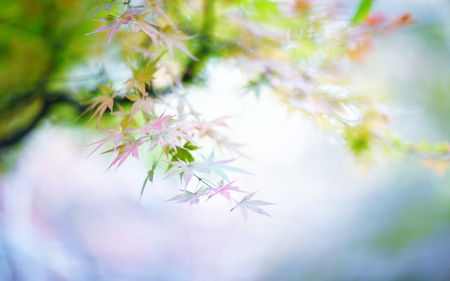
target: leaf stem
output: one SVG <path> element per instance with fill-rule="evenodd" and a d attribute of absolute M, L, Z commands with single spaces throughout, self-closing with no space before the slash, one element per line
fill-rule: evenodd
<path fill-rule="evenodd" d="M 194 175 L 199 181 L 204 183 L 206 185 L 211 188 L 216 188 L 214 187 L 213 187 L 209 184 L 202 178 L 201 178 L 194 173 Z"/>

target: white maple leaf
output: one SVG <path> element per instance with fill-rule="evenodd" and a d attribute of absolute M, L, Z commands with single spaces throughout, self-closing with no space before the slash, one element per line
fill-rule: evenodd
<path fill-rule="evenodd" d="M 206 163 L 192 162 L 187 162 L 177 159 L 179 161 L 175 162 L 167 162 L 172 165 L 179 167 L 168 174 L 164 179 L 173 175 L 183 173 L 182 177 L 185 183 L 185 189 L 191 180 L 194 175 L 194 171 L 196 171 L 204 173 L 209 173 L 210 169 Z"/>
<path fill-rule="evenodd" d="M 190 205 L 197 204 L 199 203 L 201 197 L 202 197 L 211 189 L 202 187 L 203 188 L 201 188 L 195 192 L 191 192 L 186 190 L 181 194 L 177 195 L 170 199 L 165 201 L 174 201 L 177 203 L 185 203 L 189 201 Z"/>
<path fill-rule="evenodd" d="M 259 207 L 259 206 L 272 205 L 276 205 L 273 203 L 271 203 L 259 200 L 251 200 L 251 199 L 255 194 L 257 192 L 255 192 L 245 196 L 240 202 L 237 202 L 236 206 L 231 209 L 230 212 L 237 208 L 239 208 L 239 209 L 242 214 L 244 218 L 245 223 L 246 222 L 248 215 L 248 211 L 249 211 L 263 215 L 267 216 L 272 218 L 269 214 L 260 208 Z"/>

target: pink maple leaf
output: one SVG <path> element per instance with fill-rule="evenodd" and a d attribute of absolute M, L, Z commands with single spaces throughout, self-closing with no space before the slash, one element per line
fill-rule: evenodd
<path fill-rule="evenodd" d="M 164 18 L 169 24 L 173 26 L 174 25 L 171 20 L 167 15 L 163 7 L 162 6 L 161 1 L 150 1 L 148 0 L 144 2 L 144 3 L 147 8 L 150 9 L 157 15 L 161 18 Z"/>
<path fill-rule="evenodd" d="M 109 16 L 105 18 L 101 19 L 94 19 L 94 21 L 96 21 L 107 22 L 107 23 L 103 25 L 96 30 L 90 33 L 86 34 L 87 35 L 88 35 L 104 31 L 110 29 L 108 42 L 109 44 L 113 36 L 118 30 L 122 24 L 127 24 L 133 21 L 133 15 L 135 15 L 145 10 L 128 10 L 125 12 L 120 16 L 119 17 L 115 16 Z"/>
<path fill-rule="evenodd" d="M 139 97 L 135 99 L 133 104 L 130 110 L 129 119 L 130 122 L 132 118 L 140 109 L 144 114 L 149 113 L 156 115 L 155 114 L 154 109 L 155 100 L 147 96 L 147 93 L 144 93 L 143 97 Z M 128 96 L 126 97 L 133 101 L 133 99 Z"/>
<path fill-rule="evenodd" d="M 203 121 L 198 119 L 197 121 L 191 121 L 179 120 L 179 123 L 183 124 L 183 132 L 191 132 L 196 135 L 200 137 L 208 136 L 220 146 L 220 139 L 222 138 L 219 132 L 214 128 L 219 126 L 223 127 L 230 128 L 225 122 L 225 119 L 232 117 L 230 116 L 226 116 L 217 118 L 212 121 Z"/>
<path fill-rule="evenodd" d="M 130 26 L 134 34 L 134 35 L 141 30 L 149 36 L 154 43 L 156 48 L 158 49 L 158 45 L 162 45 L 159 41 L 157 36 L 162 34 L 156 29 L 151 25 L 157 25 L 157 24 L 147 19 L 145 19 L 146 14 L 141 14 L 143 15 L 133 16 L 133 20 Z"/>
<path fill-rule="evenodd" d="M 138 148 L 140 145 L 144 144 L 138 141 L 134 142 L 127 143 L 125 144 L 120 146 L 119 153 L 107 170 L 109 170 L 112 166 L 118 162 L 116 169 L 117 170 L 120 165 L 128 158 L 130 154 L 134 157 L 136 157 L 139 161 Z"/>
<path fill-rule="evenodd" d="M 215 126 L 220 126 L 228 128 L 230 128 L 225 122 L 224 120 L 228 118 L 230 118 L 230 116 L 223 116 L 225 117 L 221 117 L 214 119 L 215 120 L 209 122 L 203 121 L 198 122 L 197 125 L 199 132 L 200 137 L 201 137 Z"/>
<path fill-rule="evenodd" d="M 153 129 L 156 131 L 163 132 L 163 127 L 162 127 L 164 123 L 176 116 L 176 115 L 161 117 L 164 115 L 165 111 L 154 121 L 155 122 L 151 125 L 149 125 L 145 127 L 141 130 L 143 133 L 144 134 L 152 130 Z"/>
<path fill-rule="evenodd" d="M 118 94 L 110 87 L 98 85 L 99 88 L 103 94 L 103 95 L 96 98 L 88 102 L 82 104 L 90 104 L 90 106 L 84 111 L 83 111 L 77 119 L 84 115 L 89 111 L 93 109 L 97 106 L 98 106 L 87 122 L 88 123 L 94 116 L 98 114 L 97 122 L 96 125 L 96 129 L 98 126 L 98 124 L 105 111 L 109 108 L 111 112 L 111 114 L 113 113 L 114 99 L 114 98 L 118 96 Z"/>
<path fill-rule="evenodd" d="M 113 139 L 114 145 L 115 145 L 114 150 L 116 150 L 118 145 L 124 136 L 126 134 L 132 131 L 133 131 L 137 130 L 130 127 L 128 128 L 124 131 L 122 131 L 122 127 L 117 123 L 117 130 L 115 129 L 106 129 L 108 130 L 100 129 L 104 132 L 110 136 L 106 138 L 97 142 L 91 144 L 91 145 L 98 144 L 100 144 L 85 158 L 87 158 L 91 155 L 102 146 L 108 142 L 112 139 Z"/>
<path fill-rule="evenodd" d="M 235 191 L 239 191 L 239 188 L 230 184 L 232 184 L 236 181 L 235 180 L 223 186 L 216 189 L 211 190 L 211 193 L 207 199 L 206 202 L 213 197 L 218 194 L 219 194 L 226 198 L 230 203 L 231 205 L 231 200 L 229 190 Z"/>
<path fill-rule="evenodd" d="M 166 44 L 167 49 L 168 49 L 170 54 L 174 57 L 173 50 L 173 46 L 177 47 L 186 54 L 193 59 L 193 60 L 198 61 L 198 59 L 192 55 L 182 41 L 183 40 L 191 39 L 197 36 L 189 36 L 184 34 L 169 24 L 167 24 L 167 25 L 163 27 L 160 33 L 161 36 L 164 40 Z"/>

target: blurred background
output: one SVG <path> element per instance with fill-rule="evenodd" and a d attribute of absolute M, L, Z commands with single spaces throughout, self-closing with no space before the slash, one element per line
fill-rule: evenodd
<path fill-rule="evenodd" d="M 238 159 L 236 165 L 257 175 L 235 174 L 239 184 L 249 191 L 258 190 L 259 199 L 278 204 L 264 208 L 274 219 L 250 213 L 246 225 L 238 212 L 229 212 L 228 202 L 214 198 L 210 203 L 191 206 L 164 202 L 175 195 L 180 185 L 176 179 L 161 180 L 165 175 L 156 173 L 154 183 L 149 183 L 139 204 L 139 195 L 148 167 L 134 158 L 127 161 L 116 171 L 105 171 L 112 160 L 111 156 L 95 155 L 85 159 L 92 149 L 84 146 L 102 138 L 102 134 L 75 124 L 71 107 L 57 106 L 49 108 L 44 119 L 35 124 L 24 137 L 17 136 L 16 129 L 29 126 L 41 103 L 57 103 L 51 99 L 30 99 L 26 107 L 13 108 L 9 105 L 30 91 L 39 91 L 44 76 L 55 80 L 51 85 L 54 92 L 69 86 L 72 92 L 87 86 L 102 68 L 87 53 L 104 53 L 105 42 L 78 35 L 90 32 L 89 22 L 77 21 L 78 29 L 57 38 L 55 34 L 81 17 L 75 11 L 84 7 L 76 1 L 53 2 L 43 11 L 33 6 L 34 1 L 19 1 L 22 5 L 15 5 L 1 2 L 0 29 L 0 75 L 2 82 L 2 108 L 0 130 L 2 141 L 0 187 L 0 280 L 324 280 L 450 280 L 450 179 L 447 172 L 441 175 L 424 167 L 423 161 L 415 156 L 390 153 L 375 155 L 370 163 L 360 163 L 347 148 L 312 125 L 300 113 L 287 114 L 285 106 L 275 97 L 262 92 L 259 99 L 239 92 L 241 73 L 231 63 L 214 61 L 207 64 L 208 79 L 204 86 L 190 89 L 189 98 L 199 112 L 212 117 L 234 115 L 230 122 L 232 140 L 246 145 L 240 148 L 248 157 Z M 376 36 L 369 52 L 351 66 L 359 86 L 388 102 L 392 111 L 392 129 L 408 141 L 450 141 L 450 51 L 450 4 L 446 1 L 398 1 L 378 0 L 371 9 L 392 15 L 407 11 L 415 14 L 416 23 L 395 33 Z M 360 1 L 326 1 L 352 14 Z M 72 77 L 59 82 L 56 77 Z M 21 141 L 8 146 L 16 137 Z M 50 28 L 58 22 L 59 28 Z"/>

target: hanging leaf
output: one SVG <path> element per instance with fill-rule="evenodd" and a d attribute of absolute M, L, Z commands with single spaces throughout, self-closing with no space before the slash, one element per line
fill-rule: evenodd
<path fill-rule="evenodd" d="M 272 217 L 267 213 L 258 206 L 275 205 L 274 203 L 269 203 L 264 201 L 258 200 L 251 200 L 253 196 L 254 196 L 256 192 L 246 195 L 246 196 L 232 208 L 230 212 L 237 208 L 239 208 L 240 211 L 244 218 L 245 223 L 246 222 L 248 215 L 248 211 L 263 215 L 270 217 Z"/>
<path fill-rule="evenodd" d="M 371 5 L 372 7 L 373 0 L 361 0 L 357 11 L 353 18 L 352 17 L 351 24 L 352 26 L 360 24 L 368 15 L 370 11 Z"/>
<path fill-rule="evenodd" d="M 197 204 L 199 203 L 201 197 L 205 196 L 206 194 L 209 190 L 209 188 L 201 187 L 203 188 L 201 188 L 195 192 L 191 192 L 186 190 L 181 194 L 177 195 L 170 199 L 165 201 L 174 201 L 177 203 L 185 203 L 189 201 L 190 205 Z"/>

